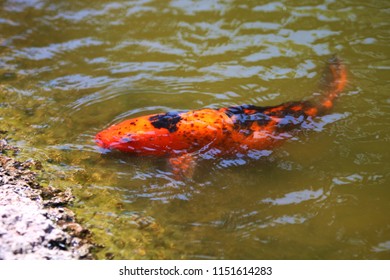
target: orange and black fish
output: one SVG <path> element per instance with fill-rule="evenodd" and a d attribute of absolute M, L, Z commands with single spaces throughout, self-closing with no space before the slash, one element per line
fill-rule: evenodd
<path fill-rule="evenodd" d="M 245 153 L 251 150 L 260 150 L 269 149 L 279 145 L 286 139 L 285 134 L 293 130 L 298 129 L 309 119 L 326 114 L 333 106 L 334 100 L 343 89 L 347 81 L 345 65 L 335 57 L 328 61 L 326 72 L 328 77 L 324 94 L 317 100 L 308 101 L 290 102 L 275 106 L 262 107 L 251 105 L 232 106 L 227 108 L 213 109 L 209 108 L 182 112 L 173 112 L 154 114 L 126 120 L 110 127 L 98 133 L 95 138 L 96 142 L 100 147 L 129 153 L 140 156 L 161 156 L 168 157 L 175 170 L 188 170 L 192 166 L 192 155 L 213 150 L 214 155 L 233 155 L 239 153 Z"/>

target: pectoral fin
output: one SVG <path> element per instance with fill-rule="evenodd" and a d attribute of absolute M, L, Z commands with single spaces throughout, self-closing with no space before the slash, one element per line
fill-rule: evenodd
<path fill-rule="evenodd" d="M 195 157 L 191 154 L 184 154 L 177 157 L 175 157 L 169 158 L 169 164 L 171 165 L 173 174 L 177 177 L 180 178 L 192 178 L 194 173 L 196 164 L 195 159 Z"/>

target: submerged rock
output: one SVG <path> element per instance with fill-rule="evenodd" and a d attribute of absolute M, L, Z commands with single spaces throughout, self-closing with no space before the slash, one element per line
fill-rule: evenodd
<path fill-rule="evenodd" d="M 37 182 L 35 174 L 29 169 L 33 166 L 39 164 L 32 161 L 20 162 L 1 154 L 5 150 L 17 150 L 0 138 L 0 259 L 87 259 L 91 258 L 90 250 L 92 246 L 88 239 L 89 232 L 76 222 L 74 213 L 65 206 L 74 198 L 69 189 L 63 192 L 51 187 L 43 187 Z"/>

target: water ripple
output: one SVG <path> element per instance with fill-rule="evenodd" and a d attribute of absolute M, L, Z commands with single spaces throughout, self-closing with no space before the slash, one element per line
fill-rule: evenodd
<path fill-rule="evenodd" d="M 170 6 L 174 8 L 180 9 L 183 12 L 188 15 L 193 15 L 202 12 L 213 12 L 218 11 L 218 13 L 222 14 L 227 10 L 228 10 L 230 6 L 228 2 L 222 1 L 220 0 L 216 1 L 202 0 L 198 1 L 192 0 L 174 0 L 170 2 Z"/>
<path fill-rule="evenodd" d="M 42 47 L 27 47 L 20 50 L 16 52 L 16 56 L 25 58 L 33 60 L 41 60 L 52 59 L 61 54 L 67 52 L 74 51 L 83 47 L 95 46 L 99 46 L 105 44 L 101 41 L 93 38 L 82 38 L 80 39 L 76 39 L 61 43 L 57 43 Z"/>
<path fill-rule="evenodd" d="M 269 203 L 273 205 L 283 205 L 296 204 L 311 200 L 315 200 L 323 196 L 324 194 L 323 190 L 319 189 L 315 191 L 305 189 L 307 190 L 303 190 L 295 192 L 288 193 L 283 197 L 274 199 L 268 198 L 262 200 L 261 202 L 264 203 Z"/>
<path fill-rule="evenodd" d="M 97 77 L 87 75 L 77 74 L 72 74 L 74 75 L 69 75 L 53 79 L 43 84 L 45 87 L 58 89 L 63 90 L 77 90 L 84 89 L 97 88 L 102 87 L 108 85 L 116 80 L 107 76 Z"/>
<path fill-rule="evenodd" d="M 115 51 L 124 49 L 129 48 L 140 47 L 144 48 L 148 52 L 153 52 L 172 55 L 183 56 L 186 54 L 186 51 L 182 49 L 176 47 L 172 45 L 162 43 L 157 41 L 143 40 L 133 40 L 131 41 L 123 41 L 121 42 L 111 49 Z"/>
<path fill-rule="evenodd" d="M 166 71 L 174 70 L 178 68 L 178 64 L 171 62 L 120 62 L 122 63 L 117 63 L 110 67 L 109 69 L 111 73 L 115 74 L 119 73 L 146 72 L 152 73 L 154 72 L 158 73 L 162 73 Z"/>

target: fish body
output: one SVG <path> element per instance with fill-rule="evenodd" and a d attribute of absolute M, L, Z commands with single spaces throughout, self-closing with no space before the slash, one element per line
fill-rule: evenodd
<path fill-rule="evenodd" d="M 172 158 L 195 153 L 201 153 L 213 149 L 216 155 L 231 155 L 237 153 L 244 153 L 250 150 L 257 150 L 270 149 L 281 144 L 286 139 L 285 135 L 298 128 L 310 119 L 328 112 L 333 106 L 334 100 L 343 89 L 346 83 L 346 72 L 345 67 L 338 58 L 332 58 L 327 65 L 327 75 L 326 90 L 319 100 L 290 102 L 275 106 L 260 107 L 253 105 L 244 105 L 215 109 L 210 108 L 180 112 L 171 112 L 147 115 L 123 121 L 108 128 L 98 133 L 95 138 L 96 143 L 105 149 L 116 150 L 140 156 L 163 156 Z"/>

